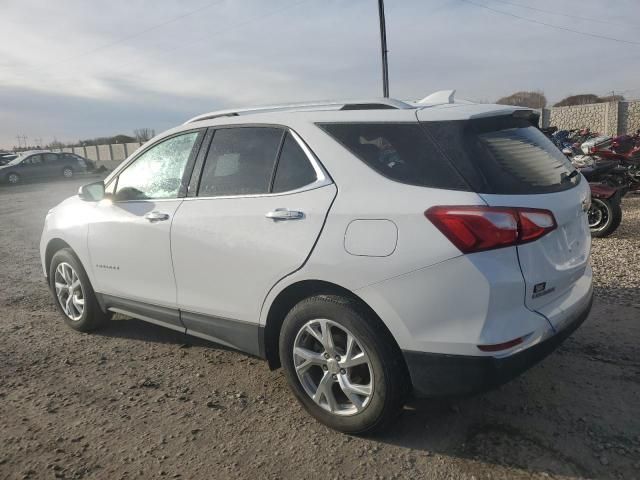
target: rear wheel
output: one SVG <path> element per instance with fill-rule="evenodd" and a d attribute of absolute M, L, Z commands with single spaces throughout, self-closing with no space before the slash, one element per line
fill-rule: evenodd
<path fill-rule="evenodd" d="M 7 182 L 12 185 L 18 184 L 20 181 L 20 177 L 17 173 L 13 172 L 10 172 L 6 177 Z"/>
<path fill-rule="evenodd" d="M 606 199 L 592 198 L 591 206 L 588 212 L 588 221 L 591 235 L 595 237 L 605 237 L 613 233 L 618 227 L 622 219 L 622 211 L 620 202 L 615 199 Z"/>
<path fill-rule="evenodd" d="M 70 167 L 64 167 L 62 173 L 64 178 L 72 178 L 74 173 L 72 168 Z"/>
<path fill-rule="evenodd" d="M 290 311 L 283 324 L 280 339 L 280 358 L 293 393 L 308 412 L 323 424 L 340 431 L 355 434 L 367 434 L 383 428 L 399 413 L 409 388 L 409 381 L 405 366 L 397 347 L 371 315 L 350 299 L 332 295 L 322 295 L 303 300 Z"/>
<path fill-rule="evenodd" d="M 84 269 L 71 249 L 65 248 L 56 252 L 51 261 L 49 272 L 49 280 L 52 293 L 58 309 L 63 315 L 66 324 L 75 330 L 87 332 L 97 329 L 104 325 L 110 316 L 102 311 L 98 303 L 94 292 Z"/>

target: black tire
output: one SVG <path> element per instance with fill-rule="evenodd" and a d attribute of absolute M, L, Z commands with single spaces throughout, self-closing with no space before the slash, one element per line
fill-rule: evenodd
<path fill-rule="evenodd" d="M 616 197 L 609 199 L 602 199 L 592 198 L 592 205 L 589 214 L 590 222 L 589 220 L 591 235 L 594 237 L 601 238 L 609 236 L 617 229 L 621 222 L 622 218 L 622 210 L 620 202 Z M 594 218 L 601 218 L 600 222 L 594 223 L 590 220 L 596 215 L 598 216 Z"/>
<path fill-rule="evenodd" d="M 62 176 L 65 178 L 71 179 L 74 175 L 73 167 L 65 166 L 62 171 Z"/>
<path fill-rule="evenodd" d="M 6 183 L 13 185 L 19 184 L 21 182 L 21 178 L 20 175 L 14 172 L 9 172 L 5 177 Z"/>
<path fill-rule="evenodd" d="M 379 321 L 357 303 L 351 299 L 335 295 L 319 295 L 302 300 L 287 315 L 282 326 L 279 342 L 280 360 L 291 389 L 298 400 L 311 415 L 330 428 L 349 434 L 370 434 L 385 428 L 400 412 L 410 389 L 410 382 L 405 363 L 397 346 L 386 329 L 379 325 Z M 372 392 L 368 401 L 359 412 L 345 416 L 330 412 L 316 403 L 307 392 L 298 377 L 294 362 L 293 349 L 297 335 L 310 320 L 326 319 L 348 330 L 356 339 L 366 353 L 373 376 L 371 380 Z M 319 372 L 320 376 L 331 373 L 323 366 Z M 331 388 L 340 388 L 336 382 Z M 342 374 L 346 371 L 341 369 L 339 373 Z"/>
<path fill-rule="evenodd" d="M 110 318 L 112 314 L 103 312 L 97 300 L 93 289 L 81 263 L 71 249 L 65 248 L 56 252 L 52 258 L 49 270 L 49 284 L 57 309 L 62 315 L 66 324 L 75 330 L 82 332 L 89 332 L 97 329 L 103 326 Z M 73 269 L 79 279 L 83 295 L 84 303 L 84 308 L 81 316 L 76 320 L 71 319 L 64 310 L 56 293 L 56 270 L 61 263 L 69 264 Z"/>

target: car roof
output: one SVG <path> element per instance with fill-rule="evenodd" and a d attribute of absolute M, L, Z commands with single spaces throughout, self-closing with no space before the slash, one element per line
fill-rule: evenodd
<path fill-rule="evenodd" d="M 464 100 L 455 100 L 455 90 L 443 90 L 430 95 L 418 101 L 405 101 L 387 98 L 376 98 L 349 100 L 334 100 L 228 109 L 205 113 L 189 119 L 183 126 L 212 126 L 224 123 L 229 124 L 283 122 L 287 117 L 305 121 L 390 121 L 397 119 L 430 121 L 435 120 L 456 120 L 510 113 L 518 109 L 530 110 L 520 107 L 489 104 L 480 104 Z"/>
<path fill-rule="evenodd" d="M 26 151 L 22 151 L 17 154 L 23 156 L 35 154 L 50 153 L 56 153 L 49 150 L 30 150 Z"/>

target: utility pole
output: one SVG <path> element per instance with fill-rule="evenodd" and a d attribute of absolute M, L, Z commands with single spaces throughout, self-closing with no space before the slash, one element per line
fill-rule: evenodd
<path fill-rule="evenodd" d="M 382 65 L 382 73 L 383 93 L 383 97 L 388 98 L 389 96 L 388 73 L 388 67 L 387 54 L 388 54 L 386 38 L 386 29 L 384 7 L 384 0 L 378 0 L 378 5 L 380 28 L 381 47 Z"/>

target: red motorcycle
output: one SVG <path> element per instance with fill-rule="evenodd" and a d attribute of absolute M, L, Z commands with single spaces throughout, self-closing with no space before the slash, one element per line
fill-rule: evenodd
<path fill-rule="evenodd" d="M 612 161 L 617 162 L 617 167 L 608 174 L 602 181 L 614 187 L 627 187 L 629 191 L 636 192 L 640 192 L 640 131 L 633 136 L 626 135 L 615 137 L 611 143 L 610 148 L 593 147 L 589 149 L 589 153 L 594 157 L 597 163 L 604 161 Z"/>

